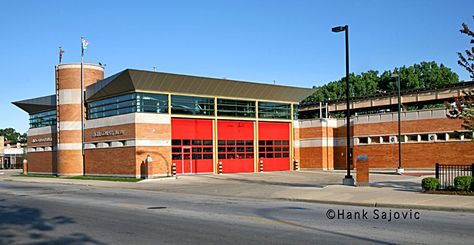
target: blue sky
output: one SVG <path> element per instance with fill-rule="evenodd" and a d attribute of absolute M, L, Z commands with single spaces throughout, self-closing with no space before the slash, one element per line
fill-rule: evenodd
<path fill-rule="evenodd" d="M 463 21 L 474 27 L 472 20 L 474 1 L 409 0 L 401 1 L 368 0 L 348 1 L 336 0 L 330 1 L 303 0 L 196 1 L 4 1 L 1 6 L 0 25 L 0 80 L 2 87 L 0 128 L 13 127 L 22 132 L 28 129 L 28 115 L 12 105 L 12 101 L 52 94 L 54 93 L 54 66 L 58 60 L 58 45 L 65 50 L 63 62 L 80 62 L 80 38 L 83 34 L 90 42 L 85 61 L 106 63 L 106 77 L 127 68 L 152 70 L 155 65 L 159 71 L 233 79 L 309 87 L 320 85 L 341 78 L 344 74 L 344 34 L 331 32 L 331 27 L 346 24 L 350 25 L 350 64 L 351 72 L 359 73 L 372 69 L 383 71 L 394 67 L 434 60 L 451 68 L 464 80 L 469 80 L 467 73 L 458 66 L 456 52 L 468 47 L 468 39 L 458 32 Z"/>

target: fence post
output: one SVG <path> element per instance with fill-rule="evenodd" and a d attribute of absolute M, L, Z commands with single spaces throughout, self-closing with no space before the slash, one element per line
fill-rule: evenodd
<path fill-rule="evenodd" d="M 436 163 L 435 166 L 435 176 L 438 180 L 440 176 L 439 175 L 439 166 L 440 168 L 439 163 Z"/>

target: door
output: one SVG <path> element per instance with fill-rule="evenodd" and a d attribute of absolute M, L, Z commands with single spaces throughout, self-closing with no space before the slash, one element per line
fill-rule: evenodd
<path fill-rule="evenodd" d="M 192 148 L 190 147 L 183 147 L 182 150 L 181 172 L 181 174 L 188 174 L 193 173 L 193 169 Z M 178 170 L 177 172 L 179 173 Z"/>
<path fill-rule="evenodd" d="M 245 121 L 219 120 L 218 123 L 218 159 L 219 163 L 222 163 L 222 173 L 231 173 L 254 172 L 254 122 Z"/>
<path fill-rule="evenodd" d="M 190 119 L 172 118 L 172 161 L 176 166 L 176 171 L 178 174 L 187 173 L 213 173 L 213 124 L 212 120 Z"/>
<path fill-rule="evenodd" d="M 290 170 L 290 131 L 291 127 L 290 123 L 278 122 L 259 122 L 259 143 L 258 141 L 259 149 L 259 163 L 263 161 L 263 171 L 281 171 Z"/>
<path fill-rule="evenodd" d="M 5 169 L 10 169 L 11 168 L 10 159 L 9 157 L 5 157 L 4 161 L 4 165 Z"/>

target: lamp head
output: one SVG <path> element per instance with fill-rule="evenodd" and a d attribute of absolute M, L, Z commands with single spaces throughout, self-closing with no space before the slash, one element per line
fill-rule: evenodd
<path fill-rule="evenodd" d="M 335 33 L 340 32 L 341 32 L 346 30 L 347 26 L 336 26 L 338 27 L 333 27 L 332 30 L 332 32 L 337 32 Z"/>

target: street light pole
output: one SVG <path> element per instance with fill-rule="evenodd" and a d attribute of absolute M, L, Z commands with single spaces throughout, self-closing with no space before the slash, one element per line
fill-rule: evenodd
<path fill-rule="evenodd" d="M 398 165 L 397 172 L 398 174 L 402 174 L 404 173 L 404 169 L 403 169 L 402 165 L 401 142 L 401 88 L 400 75 L 398 74 L 392 74 L 392 77 L 397 77 L 398 97 Z"/>
<path fill-rule="evenodd" d="M 343 181 L 343 185 L 354 185 L 354 180 L 351 174 L 351 165 L 353 156 L 352 155 L 351 137 L 350 118 L 351 114 L 350 113 L 350 102 L 349 79 L 349 38 L 348 33 L 349 29 L 348 24 L 344 26 L 339 26 L 331 28 L 333 32 L 340 32 L 345 31 L 345 40 L 346 62 L 346 119 L 346 157 L 347 161 L 346 165 L 347 173 Z"/>

